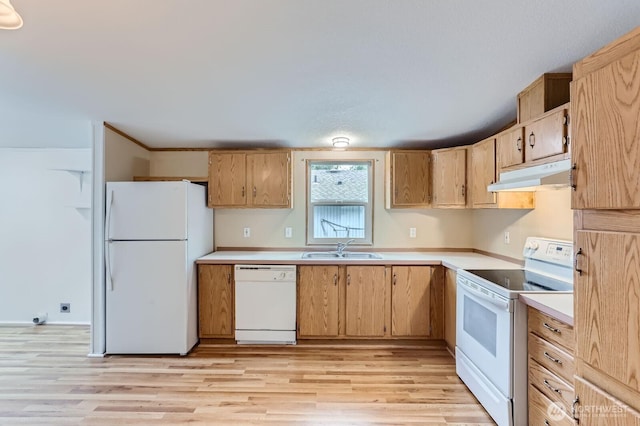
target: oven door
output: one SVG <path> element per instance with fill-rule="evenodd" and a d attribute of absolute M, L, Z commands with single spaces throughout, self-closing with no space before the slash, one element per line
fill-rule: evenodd
<path fill-rule="evenodd" d="M 484 377 L 492 384 L 507 398 L 512 398 L 513 392 L 511 373 L 513 366 L 512 356 L 513 348 L 512 342 L 514 321 L 513 314 L 513 301 L 496 294 L 488 290 L 469 279 L 458 275 L 457 280 L 457 307 L 456 330 L 457 347 Z"/>

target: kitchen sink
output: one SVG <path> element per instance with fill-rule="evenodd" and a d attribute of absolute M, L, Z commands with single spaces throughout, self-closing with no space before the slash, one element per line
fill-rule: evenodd
<path fill-rule="evenodd" d="M 382 256 L 380 254 L 368 252 L 349 252 L 345 251 L 341 254 L 335 251 L 326 251 L 324 252 L 306 252 L 302 254 L 302 259 L 356 259 L 360 260 L 365 259 L 382 259 Z"/>

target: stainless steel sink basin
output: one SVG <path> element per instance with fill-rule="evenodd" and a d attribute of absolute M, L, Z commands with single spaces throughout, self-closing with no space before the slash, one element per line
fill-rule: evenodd
<path fill-rule="evenodd" d="M 338 252 L 332 251 L 327 251 L 325 252 L 306 252 L 302 254 L 302 259 L 382 259 L 382 256 L 376 253 L 364 252 L 350 252 L 344 251 L 341 256 Z"/>

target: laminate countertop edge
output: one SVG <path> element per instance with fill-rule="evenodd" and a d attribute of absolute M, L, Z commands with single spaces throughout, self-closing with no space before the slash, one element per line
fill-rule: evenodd
<path fill-rule="evenodd" d="M 464 269 L 521 269 L 521 264 L 500 259 L 482 254 L 471 252 L 377 252 L 382 255 L 382 259 L 302 259 L 302 252 L 296 251 L 216 251 L 196 259 L 196 264 L 256 264 L 275 265 L 279 264 L 300 265 L 334 265 L 339 264 L 350 265 L 423 265 L 427 266 L 440 265 L 453 270 Z"/>
<path fill-rule="evenodd" d="M 543 313 L 571 326 L 574 326 L 573 309 L 573 293 L 560 293 L 556 294 L 550 293 L 541 293 L 539 294 L 520 294 L 519 298 L 523 303 L 536 309 Z"/>

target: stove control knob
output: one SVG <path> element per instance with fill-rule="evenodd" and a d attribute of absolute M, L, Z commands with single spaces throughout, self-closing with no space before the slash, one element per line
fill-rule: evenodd
<path fill-rule="evenodd" d="M 532 241 L 527 244 L 527 249 L 534 251 L 538 249 L 539 247 L 539 243 L 535 241 Z"/>

